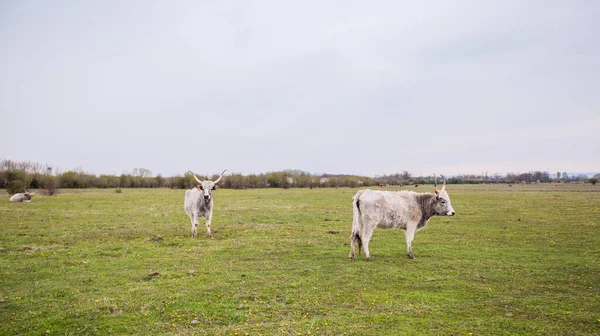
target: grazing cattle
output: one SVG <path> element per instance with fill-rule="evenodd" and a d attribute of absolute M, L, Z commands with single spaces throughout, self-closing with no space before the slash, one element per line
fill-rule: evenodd
<path fill-rule="evenodd" d="M 34 193 L 36 192 L 30 193 L 26 191 L 23 193 L 17 193 L 10 197 L 10 201 L 13 202 L 31 202 L 32 197 L 36 194 Z"/>
<path fill-rule="evenodd" d="M 212 191 L 217 189 L 217 184 L 222 178 L 226 170 L 224 170 L 216 181 L 212 181 L 208 180 L 202 181 L 190 171 L 189 171 L 199 184 L 191 190 L 187 190 L 185 194 L 184 208 L 192 223 L 192 237 L 196 237 L 199 223 L 198 219 L 203 216 L 206 220 L 207 235 L 212 239 L 212 235 L 210 229 L 213 212 L 213 208 L 214 204 L 212 196 Z"/>
<path fill-rule="evenodd" d="M 358 191 L 353 198 L 353 221 L 352 226 L 350 259 L 354 261 L 356 243 L 358 247 L 358 255 L 363 246 L 367 261 L 371 261 L 369 246 L 369 242 L 375 228 L 389 229 L 396 228 L 405 229 L 408 257 L 414 260 L 415 256 L 412 252 L 412 242 L 414 238 L 415 232 L 425 227 L 432 216 L 454 216 L 455 212 L 451 205 L 450 197 L 445 189 L 446 183 L 445 177 L 442 190 L 437 190 L 437 179 L 435 179 L 435 186 L 434 193 L 416 193 L 412 191 L 400 191 L 396 192 L 371 190 L 367 189 Z"/>

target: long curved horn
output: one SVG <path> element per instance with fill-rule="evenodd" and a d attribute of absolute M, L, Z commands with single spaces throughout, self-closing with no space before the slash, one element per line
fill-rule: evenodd
<path fill-rule="evenodd" d="M 435 173 L 433 174 L 434 176 L 434 190 L 437 194 L 438 191 L 437 186 L 437 177 Z"/>
<path fill-rule="evenodd" d="M 195 178 L 198 183 L 202 183 L 194 173 L 189 170 L 187 171 Z"/>
<path fill-rule="evenodd" d="M 214 183 L 216 184 L 222 179 L 223 175 L 227 170 L 226 168 L 221 174 L 218 179 L 213 182 Z"/>
<path fill-rule="evenodd" d="M 443 185 L 441 190 L 444 191 L 445 191 L 446 185 L 446 179 L 443 175 L 439 175 L 443 178 Z"/>

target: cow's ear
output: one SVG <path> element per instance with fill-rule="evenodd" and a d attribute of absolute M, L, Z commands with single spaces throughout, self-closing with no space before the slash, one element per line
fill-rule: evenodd
<path fill-rule="evenodd" d="M 212 190 L 215 190 L 219 188 L 218 185 L 213 185 Z"/>
<path fill-rule="evenodd" d="M 199 190 L 203 190 L 203 186 L 202 185 L 198 185 L 196 188 Z"/>

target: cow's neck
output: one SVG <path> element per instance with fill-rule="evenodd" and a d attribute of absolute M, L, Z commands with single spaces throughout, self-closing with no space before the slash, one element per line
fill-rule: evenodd
<path fill-rule="evenodd" d="M 425 227 L 429 219 L 436 214 L 435 211 L 435 194 L 429 193 L 418 193 L 417 196 L 417 202 L 419 206 L 421 213 L 421 218 L 417 226 L 419 228 Z"/>
<path fill-rule="evenodd" d="M 210 205 L 212 201 L 212 199 L 206 200 L 202 197 L 199 197 L 197 201 L 197 205 L 198 204 L 200 208 L 206 208 L 206 209 L 210 208 Z"/>

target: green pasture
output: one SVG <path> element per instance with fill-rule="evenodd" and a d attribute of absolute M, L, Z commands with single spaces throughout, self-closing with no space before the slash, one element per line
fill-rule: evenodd
<path fill-rule="evenodd" d="M 413 247 L 416 260 L 407 259 L 404 232 L 376 230 L 370 246 L 374 262 L 365 262 L 363 254 L 352 263 L 348 258 L 352 213 L 351 198 L 358 189 L 290 189 L 216 190 L 213 229 L 214 239 L 206 238 L 202 220 L 198 238 L 191 238 L 191 224 L 183 209 L 184 190 L 156 189 L 123 189 L 122 194 L 109 189 L 61 190 L 58 196 L 36 196 L 31 203 L 10 203 L 7 194 L 0 194 L 0 335 L 599 335 L 600 327 L 600 186 L 582 185 L 477 185 L 448 185 L 456 217 L 433 217 L 426 228 L 417 232 Z M 410 190 L 431 191 L 432 186 L 421 186 Z"/>

